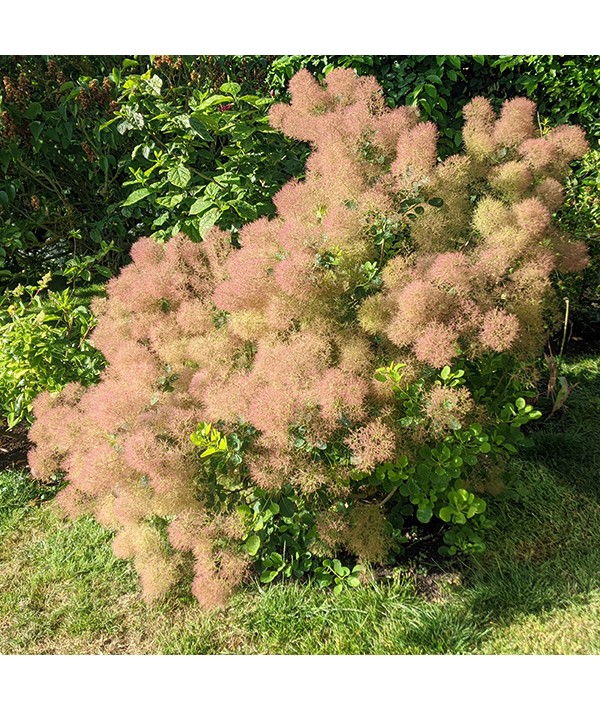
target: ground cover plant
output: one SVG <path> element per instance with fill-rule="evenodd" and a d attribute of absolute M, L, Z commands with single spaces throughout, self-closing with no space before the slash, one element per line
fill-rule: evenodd
<path fill-rule="evenodd" d="M 107 285 L 108 299 L 95 301 L 98 324 L 91 338 L 109 362 L 97 386 L 68 385 L 58 396 L 43 395 L 36 400 L 30 463 L 36 478 L 65 473 L 68 484 L 57 499 L 72 516 L 87 512 L 117 532 L 112 547 L 118 557 L 133 558 L 147 599 L 155 599 L 188 575 L 195 597 L 207 608 L 225 603 L 254 563 L 263 582 L 310 574 L 318 584 L 342 592 L 359 584 L 366 564 L 387 563 L 408 543 L 413 526 L 437 521 L 444 533 L 442 553 L 482 551 L 488 522 L 485 493 L 499 493 L 505 484 L 501 469 L 524 439 L 519 428 L 541 415 L 533 406 L 534 365 L 555 312 L 550 274 L 581 270 L 587 263 L 586 247 L 555 227 L 550 216 L 561 204 L 569 164 L 588 150 L 582 129 L 571 125 L 540 131 L 532 101 L 518 98 L 505 102 L 498 117 L 487 99 L 476 98 L 465 107 L 464 153 L 437 162 L 437 127 L 419 119 L 414 107 L 387 108 L 376 80 L 335 68 L 322 86 L 304 69 L 290 81 L 291 103 L 271 108 L 271 123 L 290 137 L 312 144 L 304 181 L 290 181 L 274 198 L 277 215 L 246 224 L 236 237 L 215 228 L 198 244 L 181 234 L 164 245 L 148 238 L 134 244 L 131 264 Z"/>

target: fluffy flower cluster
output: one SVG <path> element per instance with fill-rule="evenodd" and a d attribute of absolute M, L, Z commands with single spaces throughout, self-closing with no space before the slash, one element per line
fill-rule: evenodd
<path fill-rule="evenodd" d="M 378 366 L 408 359 L 415 373 L 425 364 L 441 368 L 461 353 L 473 358 L 486 350 L 531 353 L 541 346 L 551 270 L 583 268 L 586 249 L 553 228 L 550 217 L 562 200 L 561 184 L 569 162 L 588 146 L 579 128 L 564 125 L 540 137 L 531 102 L 521 98 L 506 102 L 498 119 L 486 99 L 478 98 L 465 108 L 465 154 L 436 162 L 436 126 L 419 122 L 415 108 L 387 109 L 377 81 L 336 68 L 322 87 L 304 69 L 290 81 L 291 104 L 272 107 L 271 124 L 290 136 L 313 144 L 304 181 L 290 181 L 276 196 L 277 218 L 256 220 L 240 231 L 240 249 L 231 249 L 228 235 L 216 229 L 199 245 L 180 235 L 165 245 L 143 238 L 132 249 L 133 262 L 108 284 L 108 299 L 94 303 L 99 321 L 92 340 L 109 361 L 100 383 L 87 389 L 71 385 L 55 398 L 43 394 L 36 402 L 31 469 L 41 479 L 62 470 L 70 484 L 59 494 L 63 507 L 73 515 L 87 511 L 116 532 L 114 554 L 133 559 L 148 599 L 162 595 L 180 576 L 184 561 L 194 558 L 193 592 L 205 607 L 221 604 L 247 572 L 247 560 L 237 547 L 222 544 L 241 536 L 237 514 L 215 514 L 189 436 L 199 421 L 214 422 L 230 432 L 242 423 L 258 431 L 246 458 L 246 476 L 260 487 L 276 490 L 288 482 L 308 492 L 320 488 L 337 496 L 345 474 L 315 459 L 314 448 L 333 441 L 349 452 L 345 466 L 369 470 L 411 448 L 410 433 L 398 431 L 398 413 L 373 375 Z M 380 561 L 385 547 L 379 510 L 354 510 L 338 538 L 347 549 Z M 467 394 L 436 391 L 429 396 L 428 413 L 437 428 L 449 427 L 472 407 Z M 394 224 L 403 247 L 393 259 L 375 226 Z M 365 548 L 358 523 L 368 519 L 374 544 Z M 422 203 L 412 223 L 407 217 L 408 206 Z M 305 433 L 306 447 L 296 445 L 298 427 Z"/>

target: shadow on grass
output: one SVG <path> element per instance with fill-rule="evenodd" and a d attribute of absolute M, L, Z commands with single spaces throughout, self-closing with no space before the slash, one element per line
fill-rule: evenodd
<path fill-rule="evenodd" d="M 561 416 L 542 422 L 531 434 L 534 447 L 511 464 L 519 497 L 517 501 L 506 500 L 492 503 L 490 510 L 498 520 L 487 553 L 467 564 L 463 594 L 467 609 L 484 623 L 509 624 L 519 616 L 533 614 L 578 602 L 585 603 L 600 586 L 600 435 L 600 357 L 580 358 L 564 367 L 569 382 L 576 385 Z"/>

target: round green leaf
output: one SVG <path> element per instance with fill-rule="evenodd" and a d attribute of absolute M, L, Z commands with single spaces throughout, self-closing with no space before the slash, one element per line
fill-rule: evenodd
<path fill-rule="evenodd" d="M 432 509 L 429 506 L 424 508 L 419 508 L 417 511 L 417 519 L 422 523 L 427 523 L 431 520 L 433 513 Z"/>
<path fill-rule="evenodd" d="M 449 507 L 443 507 L 442 509 L 441 507 L 439 514 L 439 518 L 445 522 L 450 522 L 452 515 L 452 509 Z"/>
<path fill-rule="evenodd" d="M 261 540 L 259 536 L 255 535 L 250 535 L 245 543 L 245 547 L 247 552 L 252 556 L 256 555 L 260 547 Z"/>
<path fill-rule="evenodd" d="M 277 576 L 279 572 L 278 570 L 272 570 L 268 571 L 264 571 L 260 577 L 260 582 L 266 584 L 272 582 Z"/>

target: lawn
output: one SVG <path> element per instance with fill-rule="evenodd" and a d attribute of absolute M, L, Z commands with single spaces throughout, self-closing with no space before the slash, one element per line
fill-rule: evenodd
<path fill-rule="evenodd" d="M 149 607 L 143 602 L 133 567 L 113 557 L 110 546 L 111 534 L 88 517 L 69 523 L 58 515 L 51 501 L 42 501 L 44 493 L 16 463 L 0 474 L 0 654 L 519 654 L 600 654 L 600 437 L 600 356 L 571 358 L 563 367 L 570 384 L 576 384 L 564 410 L 551 419 L 538 421 L 531 435 L 534 445 L 510 464 L 515 483 L 489 507 L 497 522 L 486 552 L 469 560 L 433 561 L 422 558 L 400 561 L 396 568 L 379 571 L 362 587 L 335 596 L 308 584 L 249 585 L 235 595 L 228 609 L 204 614 L 183 585 L 159 604 Z"/>

